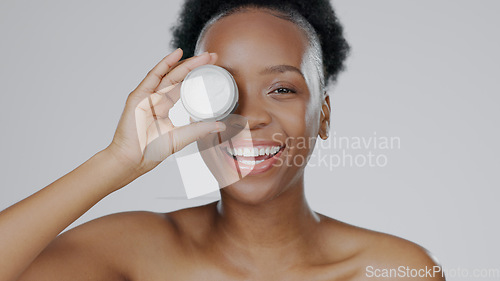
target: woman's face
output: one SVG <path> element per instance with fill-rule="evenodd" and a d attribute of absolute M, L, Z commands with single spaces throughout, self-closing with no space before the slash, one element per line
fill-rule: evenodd
<path fill-rule="evenodd" d="M 254 9 L 249 11 L 241 12 L 220 19 L 209 28 L 200 44 L 201 51 L 215 52 L 219 56 L 216 64 L 228 70 L 234 76 L 239 92 L 239 105 L 234 114 L 243 116 L 248 123 L 240 138 L 233 138 L 233 148 L 255 147 L 258 149 L 270 147 L 280 147 L 281 151 L 271 160 L 262 161 L 271 165 L 256 164 L 249 175 L 243 160 L 238 162 L 243 174 L 248 174 L 242 179 L 220 190 L 223 194 L 244 202 L 255 204 L 272 199 L 288 189 L 301 184 L 303 173 L 308 157 L 311 153 L 324 116 L 321 112 L 321 107 L 324 100 L 322 93 L 310 93 L 301 66 L 308 47 L 307 37 L 300 28 L 291 22 L 277 17 L 263 10 Z"/>

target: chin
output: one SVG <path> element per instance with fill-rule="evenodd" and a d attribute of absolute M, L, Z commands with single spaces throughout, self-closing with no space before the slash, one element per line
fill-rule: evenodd
<path fill-rule="evenodd" d="M 229 197 L 232 199 L 248 205 L 258 205 L 263 204 L 272 200 L 279 194 L 283 191 L 282 188 L 284 187 L 276 183 L 266 182 L 253 178 L 247 177 L 239 181 L 222 189 L 221 190 L 221 194 L 225 197 Z"/>

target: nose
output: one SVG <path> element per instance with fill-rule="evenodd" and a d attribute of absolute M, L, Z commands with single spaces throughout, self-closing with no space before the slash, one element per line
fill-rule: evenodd
<path fill-rule="evenodd" d="M 248 124 L 250 130 L 254 130 L 266 127 L 270 123 L 272 118 L 265 104 L 264 98 L 258 90 L 245 89 L 242 87 L 238 87 L 239 93 L 238 106 L 234 112 L 235 114 L 243 116 Z M 242 122 L 235 122 L 234 126 L 242 126 Z"/>

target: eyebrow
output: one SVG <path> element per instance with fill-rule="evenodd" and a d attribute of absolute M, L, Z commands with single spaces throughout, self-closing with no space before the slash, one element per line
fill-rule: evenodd
<path fill-rule="evenodd" d="M 259 74 L 263 75 L 277 73 L 283 73 L 291 71 L 299 74 L 304 78 L 305 78 L 303 72 L 302 74 L 301 70 L 294 66 L 288 65 L 275 65 L 273 66 L 266 67 L 266 68 L 259 72 Z M 230 67 L 223 67 L 228 70 L 231 73 L 236 74 L 239 72 L 234 69 Z"/>

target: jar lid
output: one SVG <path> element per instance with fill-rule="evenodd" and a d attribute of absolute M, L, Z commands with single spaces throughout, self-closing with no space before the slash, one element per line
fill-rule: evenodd
<path fill-rule="evenodd" d="M 224 119 L 232 112 L 236 105 L 238 100 L 238 89 L 235 80 L 228 71 L 221 67 L 213 65 L 204 65 L 196 68 L 189 72 L 182 83 L 180 97 L 183 105 L 192 118 L 197 121 L 212 121 Z"/>

